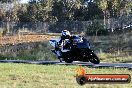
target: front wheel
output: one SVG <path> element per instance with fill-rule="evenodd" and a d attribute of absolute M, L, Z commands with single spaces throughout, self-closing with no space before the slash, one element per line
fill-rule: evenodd
<path fill-rule="evenodd" d="M 93 53 L 92 54 L 91 52 L 89 61 L 94 64 L 99 64 L 100 62 L 99 58 Z"/>

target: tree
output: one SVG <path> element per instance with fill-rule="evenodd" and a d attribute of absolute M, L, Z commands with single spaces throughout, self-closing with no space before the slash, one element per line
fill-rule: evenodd
<path fill-rule="evenodd" d="M 0 10 L 0 21 L 3 21 L 5 17 L 5 13 L 1 8 Z"/>
<path fill-rule="evenodd" d="M 27 11 L 27 5 L 24 4 L 22 5 L 21 6 L 18 10 L 17 15 L 19 19 L 20 22 L 28 22 L 29 20 L 28 14 Z"/>
<path fill-rule="evenodd" d="M 108 7 L 107 1 L 105 0 L 100 0 L 98 3 L 99 8 L 102 9 L 103 13 L 103 17 L 104 15 L 103 19 L 104 17 L 104 30 L 106 27 L 106 11 Z"/>
<path fill-rule="evenodd" d="M 1 3 L 11 3 L 16 2 L 21 0 L 0 0 Z"/>
<path fill-rule="evenodd" d="M 87 7 L 81 7 L 80 9 L 76 9 L 74 14 L 74 18 L 76 18 L 73 20 L 78 20 L 82 21 L 80 20 L 86 21 L 96 19 L 102 19 L 103 17 L 103 13 L 99 7 L 94 3 L 92 3 L 92 2 L 88 4 Z"/>
<path fill-rule="evenodd" d="M 4 10 L 5 14 L 5 17 L 2 19 L 5 21 L 18 21 L 17 12 L 17 11 L 20 6 L 19 1 L 21 0 L 2 0 L 0 1 L 2 4 L 0 4 L 4 6 L 0 9 Z M 5 4 L 3 4 L 3 3 L 4 3 Z"/>
<path fill-rule="evenodd" d="M 62 1 L 56 0 L 55 0 L 52 7 L 52 16 L 55 16 L 56 17 L 58 21 L 64 21 L 65 18 L 63 17 L 65 16 L 64 11 L 64 5 Z"/>
<path fill-rule="evenodd" d="M 107 35 L 108 33 L 108 32 L 105 28 L 104 30 L 103 24 L 100 23 L 103 23 L 97 20 L 92 21 L 92 24 L 89 26 L 88 27 L 86 33 L 88 35 L 95 35 L 97 39 L 97 36 L 102 35 Z"/>
<path fill-rule="evenodd" d="M 128 14 L 132 14 L 132 1 L 131 0 L 127 2 L 126 6 L 127 12 Z"/>

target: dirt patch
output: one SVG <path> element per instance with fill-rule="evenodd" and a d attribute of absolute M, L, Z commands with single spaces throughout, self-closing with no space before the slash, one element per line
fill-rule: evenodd
<path fill-rule="evenodd" d="M 13 45 L 26 42 L 33 42 L 46 41 L 51 39 L 52 38 L 56 37 L 57 36 L 47 35 L 41 35 L 37 34 L 35 35 L 18 35 L 10 36 L 6 36 L 0 37 L 0 45 L 13 44 Z"/>

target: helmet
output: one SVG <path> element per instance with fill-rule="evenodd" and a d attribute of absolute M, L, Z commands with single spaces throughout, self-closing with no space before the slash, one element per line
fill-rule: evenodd
<path fill-rule="evenodd" d="M 62 36 L 71 36 L 70 32 L 67 30 L 63 30 L 62 32 Z"/>

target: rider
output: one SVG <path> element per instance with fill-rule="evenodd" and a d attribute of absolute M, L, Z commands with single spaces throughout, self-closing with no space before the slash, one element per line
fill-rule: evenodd
<path fill-rule="evenodd" d="M 68 39 L 72 38 L 71 37 L 71 35 L 69 31 L 67 30 L 63 30 L 61 34 L 61 40 L 59 42 L 60 46 L 62 44 L 63 40 Z"/>
<path fill-rule="evenodd" d="M 67 39 L 71 40 L 69 39 L 71 39 L 71 35 L 69 31 L 67 30 L 63 30 L 61 34 L 61 38 L 59 42 L 59 46 L 64 46 L 62 45 L 64 40 Z M 61 56 L 61 52 L 59 47 L 57 46 L 56 48 L 58 57 L 62 63 L 62 61 L 61 58 L 62 60 Z"/>

